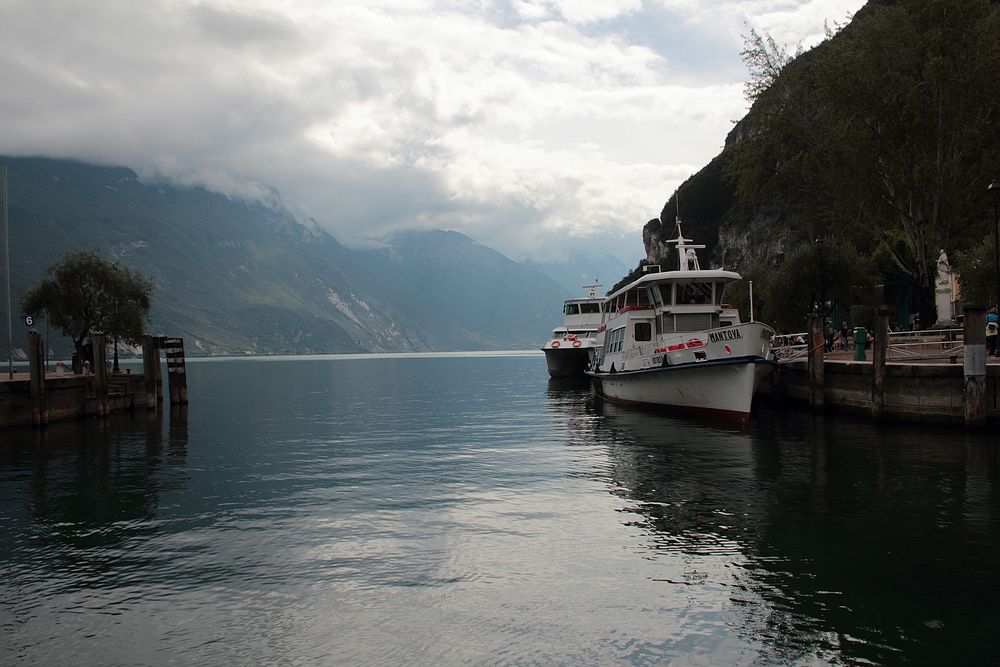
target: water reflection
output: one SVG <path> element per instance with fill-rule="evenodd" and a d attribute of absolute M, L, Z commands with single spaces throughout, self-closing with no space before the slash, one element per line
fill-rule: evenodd
<path fill-rule="evenodd" d="M 92 550 L 120 547 L 134 537 L 155 531 L 154 518 L 160 492 L 184 487 L 187 477 L 187 407 L 173 410 L 166 421 L 162 415 L 141 413 L 115 416 L 109 419 L 54 423 L 45 429 L 19 429 L 6 432 L 0 454 L 0 478 L 5 494 L 0 500 L 0 513 L 4 524 L 0 544 L 15 562 L 20 554 L 47 562 L 34 564 L 39 571 L 48 568 L 57 571 L 72 571 L 96 565 L 87 555 Z"/>
<path fill-rule="evenodd" d="M 646 531 L 647 557 L 700 556 L 697 577 L 732 589 L 733 628 L 761 646 L 761 658 L 782 662 L 814 659 L 886 662 L 914 655 L 944 664 L 954 660 L 953 646 L 977 647 L 998 619 L 993 601 L 1000 592 L 997 570 L 1000 505 L 997 489 L 997 446 L 984 436 L 908 426 L 876 428 L 865 422 L 760 410 L 748 433 L 727 432 L 591 400 L 578 407 L 599 417 L 582 423 L 593 429 L 592 437 L 604 441 L 611 465 L 610 491 L 628 500 L 629 522 Z M 967 650 L 962 657 L 974 663 L 991 660 L 991 654 Z"/>

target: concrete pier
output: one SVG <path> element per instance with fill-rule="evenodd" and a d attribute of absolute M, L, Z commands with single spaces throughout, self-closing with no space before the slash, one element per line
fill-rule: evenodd
<path fill-rule="evenodd" d="M 156 411 L 163 399 L 162 376 L 160 370 L 160 337 L 145 336 L 143 342 L 143 367 L 140 373 L 112 373 L 108 367 L 103 335 L 93 335 L 94 361 L 92 374 L 46 374 L 44 353 L 45 345 L 42 335 L 33 331 L 28 334 L 29 373 L 15 373 L 14 378 L 0 377 L 0 428 L 31 425 L 42 428 L 51 421 L 99 416 L 103 417 L 115 412 L 145 409 Z M 188 399 L 182 339 L 176 338 L 172 340 L 172 364 L 182 370 L 171 373 L 171 403 L 185 405 Z"/>
<path fill-rule="evenodd" d="M 982 419 L 975 419 L 969 426 L 977 429 L 981 423 L 1000 424 L 1000 364 L 984 364 L 983 373 L 974 383 L 982 385 L 982 391 L 971 395 L 966 392 L 967 377 L 962 363 L 933 362 L 909 363 L 888 361 L 885 365 L 882 388 L 881 419 L 962 425 L 966 424 L 967 401 L 972 396 L 982 396 Z M 856 362 L 846 355 L 831 355 L 824 360 L 824 394 L 826 411 L 872 416 L 874 407 L 875 375 L 872 362 Z M 781 364 L 778 371 L 762 381 L 758 394 L 762 400 L 771 400 L 776 407 L 793 406 L 809 409 L 813 406 L 814 394 L 808 362 L 803 359 Z"/>

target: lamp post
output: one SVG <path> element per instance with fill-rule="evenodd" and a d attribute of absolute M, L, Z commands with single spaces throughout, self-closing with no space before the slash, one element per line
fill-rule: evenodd
<path fill-rule="evenodd" d="M 113 373 L 120 373 L 119 365 L 118 344 L 118 331 L 119 327 L 118 316 L 118 304 L 117 285 L 116 287 L 116 293 L 114 297 L 114 309 L 113 313 L 114 321 L 114 335 L 113 344 L 114 348 L 113 353 Z M 117 263 L 113 264 L 113 268 L 117 276 L 119 269 Z"/>
<path fill-rule="evenodd" d="M 997 300 L 995 303 L 1000 308 L 1000 213 L 998 213 L 998 205 L 1000 205 L 1000 180 L 994 180 L 988 187 L 988 191 L 992 195 L 994 211 L 994 226 L 993 230 L 994 240 L 994 252 L 996 296 Z"/>

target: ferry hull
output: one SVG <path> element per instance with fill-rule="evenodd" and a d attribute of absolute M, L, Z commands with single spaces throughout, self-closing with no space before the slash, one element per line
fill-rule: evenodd
<path fill-rule="evenodd" d="M 583 376 L 590 363 L 594 349 L 587 347 L 574 348 L 570 347 L 554 349 L 548 348 L 544 350 L 548 372 L 551 377 L 562 377 Z"/>
<path fill-rule="evenodd" d="M 711 362 L 695 363 L 638 371 L 618 373 L 588 373 L 594 380 L 595 391 L 604 398 L 617 403 L 663 407 L 694 414 L 744 423 L 748 420 L 753 396 L 760 381 L 774 370 L 776 364 L 761 357 L 746 357 L 741 359 L 731 359 L 716 363 Z"/>

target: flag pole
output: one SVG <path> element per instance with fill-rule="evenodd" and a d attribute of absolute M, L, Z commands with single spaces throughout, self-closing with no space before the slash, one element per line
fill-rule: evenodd
<path fill-rule="evenodd" d="M 7 322 L 7 342 L 8 356 L 9 378 L 13 379 L 12 338 L 11 302 L 10 289 L 9 260 L 8 208 L 8 173 L 6 164 L 2 169 L 3 224 L 4 262 L 4 271 L 6 298 Z"/>

